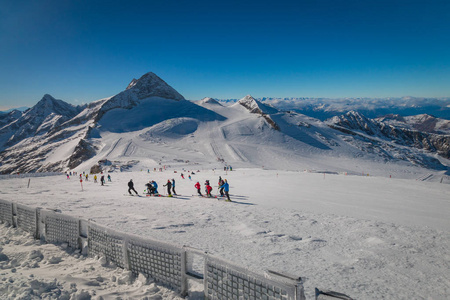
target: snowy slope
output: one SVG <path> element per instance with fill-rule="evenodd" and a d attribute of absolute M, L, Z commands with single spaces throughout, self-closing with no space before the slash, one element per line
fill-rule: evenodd
<path fill-rule="evenodd" d="M 110 173 L 112 181 L 103 186 L 91 180 L 83 181 L 83 192 L 77 176 L 68 179 L 63 175 L 58 177 L 32 178 L 28 189 L 28 178 L 0 180 L 1 198 L 36 207 L 59 209 L 65 214 L 92 220 L 113 229 L 179 245 L 188 245 L 233 262 L 261 274 L 268 269 L 285 272 L 304 278 L 307 300 L 314 300 L 314 287 L 329 289 L 344 293 L 357 299 L 446 299 L 450 292 L 448 277 L 450 250 L 450 202 L 449 177 L 443 177 L 443 184 L 404 179 L 271 170 L 234 168 L 226 173 L 223 169 L 212 170 L 210 165 L 197 165 L 190 167 L 194 174 L 177 166 L 161 171 L 139 171 Z M 53 256 L 71 259 L 64 253 L 58 255 L 54 252 L 44 257 L 39 269 L 23 270 L 19 266 L 15 274 L 9 271 L 14 264 L 12 260 L 3 262 L 5 277 L 17 282 L 27 281 L 19 274 L 35 274 L 34 280 L 46 282 L 41 276 L 51 279 L 65 267 L 73 271 L 72 278 L 57 277 L 57 282 L 68 287 L 73 280 L 81 277 L 86 261 L 79 261 L 79 268 L 69 267 L 62 262 L 52 265 L 43 263 Z M 162 184 L 171 178 L 175 178 L 178 198 L 133 197 L 127 196 L 127 182 L 132 178 L 138 192 L 143 193 L 146 181 L 155 180 L 160 186 L 160 193 L 166 193 Z M 77 289 L 89 291 L 105 287 L 97 293 L 114 292 L 109 273 L 125 276 L 114 269 L 96 267 L 97 275 L 86 275 L 87 281 L 78 279 Z M 208 178 L 213 186 L 213 193 L 217 194 L 217 181 L 219 176 L 229 181 L 232 203 L 194 196 L 196 192 L 194 185 L 198 180 L 202 185 Z M 5 279 L 0 284 L 14 290 L 22 287 Z M 130 290 L 134 284 L 116 284 L 116 291 Z M 97 276 L 104 278 L 104 283 L 94 280 Z M 95 287 L 88 282 L 99 282 Z M 144 296 L 154 295 L 149 291 Z"/>

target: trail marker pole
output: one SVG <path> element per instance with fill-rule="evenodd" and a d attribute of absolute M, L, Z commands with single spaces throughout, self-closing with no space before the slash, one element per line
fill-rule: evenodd
<path fill-rule="evenodd" d="M 27 189 L 28 187 L 29 189 L 31 178 L 29 178 L 28 183 Z"/>
<path fill-rule="evenodd" d="M 81 179 L 80 178 L 80 182 L 82 190 L 83 192 L 83 185 L 82 184 L 83 180 Z"/>

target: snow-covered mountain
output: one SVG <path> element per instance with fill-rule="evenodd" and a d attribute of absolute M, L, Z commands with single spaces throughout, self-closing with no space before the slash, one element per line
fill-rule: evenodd
<path fill-rule="evenodd" d="M 27 138 L 42 135 L 56 128 L 76 115 L 82 110 L 82 107 L 71 105 L 61 100 L 54 99 L 51 95 L 46 94 L 36 105 L 22 114 L 18 113 L 14 113 L 17 118 L 0 128 L 0 150 L 10 147 Z"/>
<path fill-rule="evenodd" d="M 450 120 L 441 119 L 427 114 L 423 114 L 412 116 L 406 116 L 404 117 L 397 114 L 391 114 L 375 119 L 386 124 L 392 125 L 396 127 L 425 132 L 450 135 Z"/>
<path fill-rule="evenodd" d="M 326 122 L 330 127 L 353 135 L 356 139 L 364 142 L 368 141 L 382 149 L 388 149 L 392 152 L 395 148 L 395 152 L 398 153 L 397 149 L 402 149 L 399 147 L 407 146 L 413 149 L 425 150 L 429 153 L 435 153 L 449 160 L 450 156 L 450 135 L 436 134 L 435 133 L 423 132 L 413 129 L 424 123 L 413 122 L 412 128 L 404 127 L 395 127 L 392 122 L 385 123 L 383 118 L 379 120 L 375 120 L 369 119 L 354 111 L 350 111 L 345 115 L 334 117 Z M 426 166 L 432 162 L 421 153 L 414 155 L 410 155 L 413 153 L 408 153 L 408 160 L 413 160 L 417 163 Z M 426 119 L 430 120 L 430 118 L 417 118 L 422 120 Z M 440 163 L 433 161 L 438 165 Z"/>
<path fill-rule="evenodd" d="M 194 102 L 188 101 L 154 73 L 147 73 L 137 80 L 133 79 L 125 90 L 112 97 L 99 100 L 82 107 L 75 107 L 47 95 L 37 104 L 15 120 L 0 128 L 0 143 L 3 147 L 0 156 L 0 172 L 65 171 L 71 169 L 87 170 L 103 168 L 109 170 L 135 168 L 145 169 L 168 165 L 194 166 L 199 164 L 213 168 L 229 164 L 240 167 L 259 167 L 292 170 L 313 170 L 354 173 L 369 172 L 373 174 L 387 175 L 396 172 L 409 177 L 428 172 L 445 172 L 449 163 L 449 147 L 448 124 L 439 119 L 435 122 L 423 117 L 400 119 L 394 117 L 374 120 L 353 112 L 324 122 L 297 112 L 281 110 L 266 102 L 262 102 L 248 95 L 231 105 L 223 105 L 215 99 L 207 98 Z M 421 132 L 418 124 L 435 124 L 431 132 Z"/>

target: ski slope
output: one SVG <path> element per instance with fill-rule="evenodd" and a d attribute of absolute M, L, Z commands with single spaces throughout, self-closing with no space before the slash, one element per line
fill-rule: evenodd
<path fill-rule="evenodd" d="M 103 186 L 90 180 L 83 182 L 83 191 L 77 176 L 67 180 L 64 176 L 31 179 L 29 188 L 27 179 L 0 180 L 0 198 L 36 207 L 58 209 L 67 214 L 93 220 L 103 225 L 122 231 L 179 245 L 187 245 L 226 259 L 260 273 L 268 269 L 286 272 L 305 278 L 306 299 L 313 299 L 314 288 L 331 289 L 359 299 L 445 299 L 450 293 L 450 283 L 448 277 L 450 250 L 450 191 L 447 178 L 441 183 L 409 179 L 308 172 L 300 172 L 233 167 L 231 172 L 201 164 L 182 167 L 171 166 L 160 172 L 135 165 L 130 172 L 111 172 L 112 181 Z M 179 198 L 127 196 L 127 182 L 132 178 L 138 192 L 142 193 L 146 182 L 153 179 L 159 183 L 159 192 L 164 193 L 164 183 L 174 177 Z M 232 203 L 195 196 L 194 184 L 198 181 L 202 184 L 209 179 L 216 193 L 218 176 L 229 180 Z M 79 290 L 101 294 L 97 287 L 90 286 L 87 278 L 77 280 Z M 39 276 L 53 278 L 52 266 L 46 265 L 47 271 L 40 269 Z M 98 269 L 98 276 L 109 279 L 108 270 Z M 8 272 L 7 276 L 14 279 L 22 275 Z M 121 295 L 124 286 L 116 285 L 116 292 Z M 63 285 L 72 281 L 65 278 L 57 280 Z M 193 293 L 189 299 L 198 299 L 198 293 Z M 112 293 L 106 279 L 103 285 Z M 25 247 L 18 247 L 15 251 L 26 251 Z M 17 288 L 12 284 L 8 284 L 11 289 Z M 135 284 L 130 278 L 129 286 Z M 149 292 L 146 296 L 155 296 Z"/>
<path fill-rule="evenodd" d="M 224 106 L 209 98 L 194 103 L 187 101 L 178 101 L 167 99 L 149 98 L 141 101 L 140 105 L 130 109 L 116 108 L 105 113 L 95 130 L 96 134 L 88 138 L 90 143 L 96 147 L 96 155 L 80 165 L 77 169 L 88 170 L 100 160 L 109 160 L 116 165 L 129 167 L 130 163 L 141 169 L 158 168 L 164 165 L 181 168 L 199 165 L 210 168 L 221 168 L 226 164 L 241 168 L 256 168 L 297 171 L 312 170 L 323 172 L 372 175 L 401 178 L 418 178 L 432 172 L 431 180 L 438 181 L 445 174 L 445 170 L 425 169 L 404 159 L 395 159 L 398 154 L 394 151 L 390 153 L 383 149 L 372 149 L 369 145 L 356 143 L 352 137 L 331 128 L 319 120 L 300 114 L 282 112 L 274 113 L 271 117 L 281 130 L 274 129 L 262 115 L 252 113 L 240 103 Z M 390 149 L 402 149 L 402 156 L 408 156 L 408 150 L 399 145 L 391 145 Z M 277 112 L 272 108 L 260 105 L 265 111 Z M 448 160 L 440 158 L 444 165 L 450 164 Z M 55 161 L 64 158 L 52 157 Z"/>

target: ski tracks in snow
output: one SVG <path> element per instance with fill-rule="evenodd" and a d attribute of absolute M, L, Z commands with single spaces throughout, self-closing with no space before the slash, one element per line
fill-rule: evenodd
<path fill-rule="evenodd" d="M 226 135 L 222 127 L 216 127 L 215 130 L 211 131 L 210 136 L 210 146 L 212 150 L 213 154 L 214 154 L 218 161 L 229 162 L 233 161 L 248 162 L 248 159 L 237 149 L 226 142 Z M 229 154 L 226 157 L 223 153 L 222 150 L 226 150 L 225 154 Z M 217 139 L 221 140 L 218 144 Z"/>
<path fill-rule="evenodd" d="M 114 151 L 118 144 L 122 139 L 123 138 L 119 138 L 114 144 L 110 150 L 106 155 L 106 157 L 110 157 L 108 156 Z"/>

